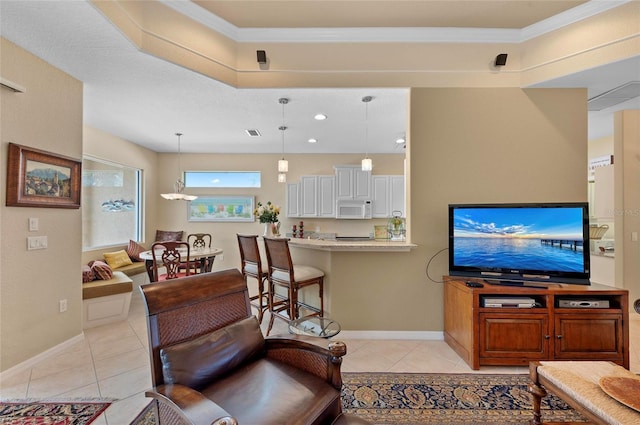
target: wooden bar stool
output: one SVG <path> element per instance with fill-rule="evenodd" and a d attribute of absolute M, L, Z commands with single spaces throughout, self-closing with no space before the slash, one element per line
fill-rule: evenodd
<path fill-rule="evenodd" d="M 259 250 L 257 239 L 258 235 L 245 235 L 237 234 L 239 248 L 241 260 L 241 272 L 246 284 L 249 276 L 258 281 L 258 294 L 250 297 L 250 304 L 257 309 L 259 322 L 262 323 L 264 313 L 269 307 L 268 293 L 265 289 L 265 283 L 268 277 L 268 268 L 262 265 L 261 256 Z"/>
<path fill-rule="evenodd" d="M 316 316 L 323 317 L 324 306 L 323 293 L 323 284 L 324 272 L 312 266 L 293 264 L 291 257 L 287 238 L 272 238 L 264 237 L 265 249 L 267 255 L 269 290 L 269 310 L 271 315 L 267 335 L 272 328 L 275 316 L 288 322 L 300 317 L 300 307 L 313 312 L 308 316 Z M 320 308 L 312 306 L 299 300 L 299 290 L 310 285 L 318 285 L 319 290 Z M 287 290 L 287 298 L 276 303 L 276 287 L 281 287 Z"/>

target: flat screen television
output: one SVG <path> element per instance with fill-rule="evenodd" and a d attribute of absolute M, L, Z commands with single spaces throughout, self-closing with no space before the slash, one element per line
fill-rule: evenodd
<path fill-rule="evenodd" d="M 449 204 L 449 273 L 453 276 L 478 277 L 497 284 L 523 284 L 527 282 L 545 282 L 590 285 L 590 265 L 588 203 L 523 203 L 519 204 Z"/>

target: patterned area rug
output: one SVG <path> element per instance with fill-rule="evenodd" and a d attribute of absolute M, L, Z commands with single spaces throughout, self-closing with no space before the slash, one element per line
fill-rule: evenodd
<path fill-rule="evenodd" d="M 342 398 L 344 411 L 364 418 L 378 425 L 472 425 L 488 424 L 513 425 L 528 424 L 533 417 L 532 410 L 531 397 L 527 390 L 529 379 L 528 375 L 480 374 L 402 374 L 380 373 L 343 373 L 343 384 Z M 557 397 L 551 395 L 544 398 L 542 408 L 543 421 L 564 421 L 586 422 L 581 416 Z"/>
<path fill-rule="evenodd" d="M 86 425 L 90 424 L 105 410 L 110 406 L 112 400 L 91 400 L 45 401 L 23 400 L 0 400 L 0 424 L 5 425 Z"/>
<path fill-rule="evenodd" d="M 342 398 L 344 411 L 364 418 L 377 425 L 528 425 L 533 416 L 530 394 L 526 391 L 529 380 L 528 375 L 441 374 L 343 373 L 343 385 Z M 543 421 L 576 422 L 586 422 L 581 416 L 557 397 L 551 395 L 543 399 Z M 130 425 L 155 425 L 155 417 L 152 410 L 147 407 Z"/>

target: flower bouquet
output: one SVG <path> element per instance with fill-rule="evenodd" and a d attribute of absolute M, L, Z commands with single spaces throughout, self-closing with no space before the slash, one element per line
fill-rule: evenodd
<path fill-rule="evenodd" d="M 265 223 L 265 227 L 264 236 L 279 236 L 279 230 L 280 224 L 278 218 L 281 209 L 270 202 L 272 201 L 268 201 L 265 206 L 260 202 L 257 203 L 257 207 L 254 211 L 254 216 L 258 219 L 260 223 Z"/>

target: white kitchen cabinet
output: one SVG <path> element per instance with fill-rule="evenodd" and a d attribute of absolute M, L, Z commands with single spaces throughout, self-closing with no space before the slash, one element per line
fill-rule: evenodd
<path fill-rule="evenodd" d="M 300 180 L 299 194 L 300 204 L 299 217 L 335 217 L 335 176 L 302 176 Z"/>
<path fill-rule="evenodd" d="M 399 211 L 404 218 L 406 216 L 405 201 L 404 176 L 400 175 L 373 175 L 371 179 L 372 183 L 372 218 L 387 218 L 391 217 L 394 211 Z"/>
<path fill-rule="evenodd" d="M 300 217 L 300 202 L 299 183 L 287 183 L 286 192 L 286 217 Z"/>
<path fill-rule="evenodd" d="M 389 180 L 390 180 L 389 188 L 390 188 L 390 211 L 392 216 L 394 211 L 400 211 L 402 217 L 406 217 L 405 188 L 405 179 L 403 175 L 391 175 Z"/>
<path fill-rule="evenodd" d="M 372 199 L 372 193 L 371 172 L 362 170 L 360 166 L 335 166 L 336 174 L 335 191 L 336 199 L 340 200 L 344 199 L 351 200 L 368 200 Z"/>
<path fill-rule="evenodd" d="M 318 186 L 319 190 L 318 197 L 318 217 L 335 217 L 336 213 L 336 208 L 335 183 L 336 179 L 335 176 L 318 176 Z"/>

